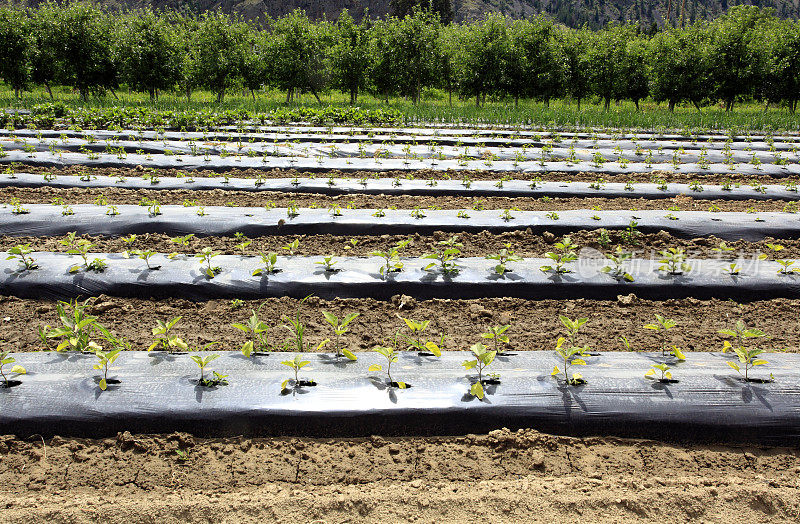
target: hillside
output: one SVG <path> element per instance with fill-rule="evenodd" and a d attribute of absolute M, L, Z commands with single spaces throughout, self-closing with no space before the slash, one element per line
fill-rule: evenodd
<path fill-rule="evenodd" d="M 567 25 L 576 27 L 585 24 L 596 27 L 615 20 L 640 20 L 646 24 L 654 23 L 661 25 L 668 9 L 667 0 L 657 0 L 650 2 L 643 0 L 452 0 L 456 22 L 473 20 L 490 11 L 500 12 L 518 18 L 525 17 L 537 13 L 546 13 L 554 19 Z M 288 13 L 297 8 L 304 9 L 313 19 L 335 19 L 343 9 L 347 9 L 356 18 L 361 18 L 367 9 L 371 17 L 383 17 L 392 12 L 388 0 L 152 0 L 99 0 L 100 3 L 116 9 L 149 6 L 156 8 L 171 8 L 197 12 L 213 9 L 239 13 L 248 19 L 261 19 L 266 15 L 277 17 Z M 774 8 L 779 16 L 787 18 L 800 18 L 800 0 L 753 0 L 741 2 L 724 0 L 683 0 L 685 4 L 685 16 L 687 20 L 708 19 L 716 17 L 727 9 L 729 5 L 750 4 Z M 672 20 L 678 20 L 680 16 L 681 0 L 672 0 Z M 26 2 L 33 6 L 39 2 Z"/>

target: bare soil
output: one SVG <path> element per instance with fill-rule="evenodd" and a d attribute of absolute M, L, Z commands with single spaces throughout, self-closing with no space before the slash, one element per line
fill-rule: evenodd
<path fill-rule="evenodd" d="M 302 321 L 307 324 L 306 335 L 312 346 L 332 335 L 330 326 L 323 320 L 322 311 L 329 311 L 340 317 L 353 312 L 361 313 L 341 340 L 353 351 L 368 351 L 406 327 L 401 317 L 432 321 L 425 335 L 438 342 L 441 335 L 447 335 L 444 350 L 465 350 L 480 340 L 480 333 L 493 325 L 510 324 L 508 349 L 515 351 L 552 349 L 563 329 L 558 315 L 589 318 L 576 342 L 599 351 L 624 351 L 619 336 L 625 336 L 635 350 L 657 351 L 663 342 L 691 351 L 721 351 L 724 339 L 717 330 L 732 327 L 738 319 L 765 332 L 772 338 L 755 340 L 751 344 L 769 350 L 800 352 L 800 323 L 797 316 L 800 300 L 776 299 L 739 304 L 728 300 L 671 299 L 664 301 L 643 300 L 633 295 L 621 296 L 616 300 L 529 300 L 505 298 L 466 300 L 418 300 L 404 296 L 394 296 L 390 302 L 367 299 L 343 299 L 325 300 L 312 296 L 299 309 Z M 194 347 L 213 341 L 221 342 L 219 350 L 237 350 L 245 341 L 244 334 L 231 326 L 232 322 L 244 322 L 251 314 L 251 310 L 258 310 L 261 319 L 270 326 L 269 341 L 278 347 L 288 340 L 289 330 L 280 326 L 284 315 L 294 316 L 298 310 L 299 300 L 286 297 L 244 301 L 237 305 L 228 300 L 196 302 L 180 299 L 124 299 L 100 295 L 88 300 L 90 312 L 98 317 L 99 322 L 130 342 L 134 350 L 144 350 L 152 343 L 151 332 L 157 321 L 183 316 L 173 331 Z M 46 348 L 36 333 L 40 326 L 58 324 L 54 301 L 0 297 L 0 322 L 5 342 L 0 347 L 14 351 L 38 351 Z M 652 322 L 656 313 L 677 321 L 677 327 L 668 331 L 664 337 L 642 326 Z"/>
<path fill-rule="evenodd" d="M 233 168 L 225 171 L 231 178 L 256 178 L 260 176 L 265 178 L 326 177 L 359 179 L 364 178 L 404 178 L 411 173 L 415 179 L 462 179 L 466 176 L 473 180 L 497 180 L 505 176 L 518 180 L 531 180 L 538 177 L 550 181 L 576 181 L 591 182 L 601 177 L 608 182 L 649 182 L 656 178 L 661 178 L 668 182 L 681 182 L 688 183 L 694 180 L 699 180 L 705 184 L 721 184 L 728 180 L 734 183 L 750 184 L 753 180 L 765 184 L 778 183 L 775 178 L 767 175 L 753 176 L 734 173 L 727 175 L 715 175 L 680 172 L 676 173 L 670 170 L 618 175 L 586 172 L 572 173 L 553 171 L 544 174 L 477 170 L 452 172 L 425 169 L 412 171 L 414 172 L 391 170 L 377 172 L 371 171 L 343 172 L 335 169 L 322 172 L 314 172 L 291 169 L 281 169 L 265 170 Z M 178 176 L 190 173 L 194 177 L 219 177 L 220 173 L 209 170 L 188 171 L 184 169 L 157 169 L 140 166 L 133 168 L 90 168 L 83 166 L 67 166 L 60 168 L 50 168 L 23 164 L 16 172 L 43 173 L 52 173 L 56 175 L 80 175 L 87 172 L 96 175 L 140 177 L 143 173 L 152 173 L 158 176 Z M 781 183 L 789 179 L 781 179 Z"/>
<path fill-rule="evenodd" d="M 547 435 L 531 430 L 510 431 L 501 428 L 486 435 L 435 438 L 297 439 L 197 439 L 185 434 L 151 435 L 120 434 L 115 438 L 96 440 L 54 438 L 48 441 L 0 437 L 0 487 L 3 521 L 12 523 L 47 522 L 316 522 L 545 522 L 566 521 L 595 522 L 785 522 L 800 519 L 800 459 L 797 448 L 774 448 L 707 446 L 609 438 L 572 438 Z"/>
<path fill-rule="evenodd" d="M 8 202 L 15 197 L 23 203 L 52 203 L 58 197 L 58 204 L 93 204 L 98 197 L 103 197 L 109 205 L 138 204 L 144 199 L 157 201 L 163 205 L 182 205 L 188 201 L 193 205 L 210 206 L 285 207 L 292 203 L 302 208 L 317 207 L 325 209 L 337 204 L 340 208 L 389 209 L 412 209 L 417 206 L 423 208 L 456 209 L 516 209 L 528 211 L 544 211 L 578 209 L 619 210 L 666 210 L 676 205 L 680 210 L 708 211 L 712 204 L 717 206 L 720 211 L 782 211 L 787 202 L 779 200 L 719 200 L 697 199 L 682 195 L 666 199 L 622 198 L 584 198 L 474 197 L 406 196 L 349 194 L 332 196 L 312 193 L 252 192 L 225 190 L 135 190 L 115 188 L 69 188 L 40 187 L 36 188 L 0 188 L 0 202 Z"/>
<path fill-rule="evenodd" d="M 274 252 L 280 255 L 288 253 L 282 248 L 296 240 L 300 242 L 295 254 L 302 256 L 369 256 L 376 251 L 384 251 L 403 240 L 411 240 L 410 244 L 401 252 L 401 256 L 419 256 L 442 249 L 440 243 L 456 235 L 461 245 L 461 257 L 480 257 L 499 252 L 510 244 L 516 255 L 524 257 L 542 257 L 545 253 L 554 249 L 552 244 L 561 238 L 548 233 L 538 235 L 527 229 L 496 234 L 485 231 L 478 233 L 460 233 L 436 232 L 431 235 L 367 235 L 352 237 L 325 234 L 319 235 L 279 235 L 253 238 L 243 250 L 237 246 L 243 240 L 232 236 L 192 238 L 186 247 L 171 241 L 171 236 L 163 234 L 139 234 L 134 243 L 129 245 L 118 237 L 82 236 L 94 244 L 92 250 L 96 252 L 115 253 L 131 249 L 150 250 L 163 253 L 195 254 L 206 246 L 222 254 L 256 256 L 260 253 Z M 658 256 L 659 251 L 671 247 L 684 249 L 690 258 L 718 258 L 722 256 L 719 251 L 714 251 L 722 241 L 714 236 L 682 239 L 663 231 L 656 234 L 642 234 L 636 237 L 635 244 L 627 244 L 620 231 L 607 231 L 610 245 L 599 244 L 599 230 L 580 230 L 569 235 L 573 243 L 580 248 L 589 248 L 609 254 L 619 245 L 639 258 L 652 258 Z M 768 238 L 757 242 L 737 241 L 724 243 L 734 250 L 726 253 L 747 258 L 770 251 L 766 245 L 771 242 L 785 246 L 780 255 L 785 258 L 800 258 L 800 240 Z M 20 244 L 28 244 L 35 251 L 66 252 L 69 248 L 61 244 L 59 237 L 23 236 L 0 236 L 0 252 Z M 350 241 L 354 239 L 358 241 L 355 246 Z"/>

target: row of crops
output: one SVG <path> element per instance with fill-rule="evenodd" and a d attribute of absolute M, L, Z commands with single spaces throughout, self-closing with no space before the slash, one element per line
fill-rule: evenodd
<path fill-rule="evenodd" d="M 17 351 L 2 353 L 3 397 L 11 400 L 0 416 L 0 429 L 32 434 L 108 435 L 134 424 L 142 431 L 186 430 L 203 434 L 352 434 L 477 431 L 501 425 L 534 427 L 566 433 L 705 437 L 781 442 L 796 434 L 797 368 L 793 347 L 776 348 L 764 328 L 766 313 L 721 319 L 713 329 L 722 340 L 689 350 L 673 342 L 675 334 L 696 329 L 655 308 L 638 327 L 655 338 L 639 343 L 627 334 L 591 346 L 584 337 L 585 327 L 602 319 L 572 314 L 556 305 L 547 315 L 560 321 L 543 348 L 517 344 L 517 331 L 535 329 L 483 310 L 465 345 L 407 305 L 420 301 L 470 300 L 470 309 L 491 300 L 521 299 L 528 309 L 547 302 L 647 299 L 664 304 L 683 299 L 764 302 L 797 297 L 798 193 L 793 176 L 799 169 L 794 136 L 563 135 L 460 129 L 261 128 L 247 131 L 217 130 L 194 134 L 147 131 L 7 131 L 1 134 L 6 172 L 0 175 L 0 242 L 4 248 L 0 292 L 47 316 L 46 323 L 27 322 Z M 502 155 L 534 153 L 514 168 L 456 172 L 429 164 L 424 172 L 409 165 L 388 176 L 376 157 L 363 158 L 355 152 L 383 147 L 401 164 L 405 155 L 432 153 L 454 156 L 462 147 Z M 208 314 L 199 332 L 183 332 L 180 315 L 164 314 L 171 300 L 211 303 L 223 299 L 230 302 L 233 320 Z M 657 173 L 605 165 L 602 177 L 580 158 L 534 160 L 549 146 L 548 154 L 618 154 L 618 165 L 649 150 Z M 300 158 L 305 148 L 319 153 L 313 169 L 266 170 L 263 158 Z M 671 167 L 663 154 L 719 155 L 718 172 L 686 163 Z M 396 306 L 401 328 L 387 333 L 388 318 L 364 323 L 376 299 Z M 247 151 L 259 152 L 249 176 L 230 176 L 235 163 L 253 158 Z M 360 163 L 360 178 L 333 169 L 339 159 Z M 134 321 L 116 322 L 123 304 L 138 311 Z M 705 251 L 689 253 L 678 241 L 706 244 Z M 291 300 L 295 310 L 273 315 L 281 300 Z M 237 341 L 219 338 L 231 326 L 241 333 Z M 480 206 L 461 205 L 478 197 L 486 199 Z M 456 145 L 466 139 L 498 142 Z M 574 172 L 556 168 L 572 162 Z"/>

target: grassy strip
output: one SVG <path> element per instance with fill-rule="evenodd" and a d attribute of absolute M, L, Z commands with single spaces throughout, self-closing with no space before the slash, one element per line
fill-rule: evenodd
<path fill-rule="evenodd" d="M 665 105 L 650 101 L 641 103 L 642 111 L 637 111 L 631 102 L 622 102 L 605 111 L 599 100 L 582 103 L 581 107 L 564 100 L 554 100 L 549 105 L 531 100 L 523 100 L 517 109 L 507 99 L 488 100 L 484 107 L 477 108 L 470 101 L 454 99 L 451 106 L 444 91 L 428 90 L 417 105 L 404 98 L 391 98 L 389 104 L 369 95 L 362 96 L 358 107 L 351 107 L 342 93 L 333 90 L 323 94 L 321 105 L 308 95 L 293 103 L 286 104 L 284 93 L 273 90 L 258 92 L 253 99 L 249 95 L 233 94 L 217 104 L 211 92 L 196 92 L 190 102 L 180 95 L 166 93 L 154 104 L 142 93 L 120 92 L 117 100 L 109 96 L 93 99 L 84 105 L 68 87 L 55 89 L 55 105 L 41 88 L 26 92 L 18 103 L 13 100 L 13 90 L 0 85 L 0 107 L 30 109 L 38 108 L 36 116 L 0 115 L 0 126 L 51 128 L 60 117 L 68 125 L 83 128 L 124 127 L 152 127 L 197 129 L 222 125 L 238 125 L 246 120 L 286 122 L 303 121 L 320 124 L 408 124 L 420 122 L 555 127 L 570 129 L 601 128 L 622 128 L 660 131 L 669 129 L 689 131 L 726 130 L 733 132 L 776 132 L 800 130 L 800 114 L 791 114 L 785 109 L 765 109 L 761 104 L 739 103 L 734 111 L 726 112 L 722 106 L 707 107 L 700 112 L 686 105 L 670 112 Z"/>

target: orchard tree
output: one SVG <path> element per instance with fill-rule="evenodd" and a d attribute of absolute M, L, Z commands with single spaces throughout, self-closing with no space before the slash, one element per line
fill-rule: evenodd
<path fill-rule="evenodd" d="M 369 52 L 371 59 L 368 72 L 369 81 L 372 87 L 372 91 L 378 96 L 383 98 L 388 106 L 390 96 L 397 92 L 399 83 L 394 73 L 395 63 L 395 51 L 393 44 L 395 39 L 393 35 L 394 24 L 384 20 L 377 20 L 372 27 L 370 34 Z"/>
<path fill-rule="evenodd" d="M 756 30 L 764 20 L 774 16 L 771 10 L 745 5 L 731 6 L 731 8 L 711 25 L 710 67 L 715 97 L 724 100 L 726 111 L 731 111 L 737 96 L 754 96 L 760 73 L 763 68 L 762 59 L 752 41 L 762 37 Z"/>
<path fill-rule="evenodd" d="M 508 92 L 514 96 L 516 108 L 520 97 L 532 97 L 549 103 L 549 99 L 561 96 L 566 70 L 566 62 L 565 55 L 556 38 L 555 29 L 552 22 L 541 16 L 536 16 L 525 20 L 515 21 L 510 28 L 509 48 L 505 74 Z"/>
<path fill-rule="evenodd" d="M 755 53 L 763 57 L 761 62 L 763 66 L 757 81 L 756 96 L 767 103 L 777 103 L 784 101 L 791 113 L 795 112 L 800 92 L 800 22 L 791 20 L 783 20 L 769 19 L 762 22 L 757 30 L 759 37 L 752 42 Z"/>
<path fill-rule="evenodd" d="M 159 16 L 149 9 L 130 13 L 126 18 L 120 46 L 121 67 L 126 82 L 131 88 L 148 93 L 152 102 L 156 100 L 160 91 L 172 88 L 178 80 L 179 58 L 179 49 L 176 39 L 176 32 L 165 16 Z"/>
<path fill-rule="evenodd" d="M 635 27 L 629 24 L 625 25 L 609 24 L 607 27 L 593 34 L 591 38 L 592 42 L 588 48 L 586 57 L 590 76 L 590 85 L 593 93 L 601 98 L 604 102 L 604 109 L 608 110 L 611 100 L 621 100 L 625 95 L 627 79 L 626 75 L 629 69 L 628 40 L 635 36 Z"/>
<path fill-rule="evenodd" d="M 268 64 L 271 58 L 269 54 L 268 43 L 268 33 L 264 31 L 258 31 L 254 30 L 249 32 L 247 39 L 244 44 L 242 58 L 241 71 L 241 75 L 244 88 L 250 91 L 254 101 L 255 99 L 255 92 L 270 82 Z"/>
<path fill-rule="evenodd" d="M 557 37 L 564 57 L 564 88 L 562 92 L 577 102 L 579 111 L 581 102 L 591 94 L 590 82 L 591 80 L 588 51 L 589 47 L 593 42 L 591 37 L 592 33 L 587 30 L 575 30 L 568 28 L 562 28 Z"/>
<path fill-rule="evenodd" d="M 249 26 L 238 18 L 229 16 L 221 12 L 205 12 L 199 20 L 192 44 L 193 66 L 193 73 L 201 86 L 208 88 L 217 95 L 217 102 L 222 102 L 226 91 L 232 87 L 238 80 L 243 59 L 245 42 L 247 41 Z"/>
<path fill-rule="evenodd" d="M 365 87 L 370 59 L 370 26 L 367 15 L 363 18 L 360 24 L 356 24 L 345 8 L 341 13 L 333 29 L 333 45 L 330 50 L 332 82 L 334 87 L 350 94 L 350 104 L 354 105 L 357 101 L 359 91 Z"/>
<path fill-rule="evenodd" d="M 619 94 L 621 98 L 629 99 L 633 101 L 638 112 L 640 110 L 639 101 L 645 98 L 649 95 L 649 82 L 647 66 L 648 46 L 648 40 L 642 37 L 635 37 L 627 40 L 624 56 L 624 62 L 622 65 L 622 76 L 620 93 Z"/>
<path fill-rule="evenodd" d="M 423 87 L 431 85 L 435 80 L 438 51 L 440 24 L 438 17 L 429 10 L 419 9 L 414 9 L 413 13 L 401 19 L 392 18 L 388 21 L 389 33 L 389 52 L 392 59 L 396 80 L 396 84 L 401 95 L 410 97 L 415 105 L 419 101 Z"/>
<path fill-rule="evenodd" d="M 22 91 L 28 84 L 31 78 L 33 49 L 34 40 L 32 32 L 33 25 L 26 12 L 21 9 L 12 7 L 1 7 L 0 12 L 0 77 L 14 89 L 15 99 L 19 99 Z"/>
<path fill-rule="evenodd" d="M 86 101 L 91 93 L 100 95 L 108 90 L 112 90 L 118 85 L 118 71 L 114 53 L 115 36 L 114 25 L 99 8 L 90 3 L 76 2 L 60 8 L 54 14 L 57 20 L 55 35 L 56 61 L 60 69 L 59 80 L 77 89 L 82 99 Z"/>
<path fill-rule="evenodd" d="M 672 28 L 657 34 L 651 39 L 648 46 L 649 82 L 651 97 L 657 102 L 667 101 L 669 110 L 673 111 L 676 103 L 688 101 L 700 110 L 702 100 L 709 96 L 709 58 L 708 54 L 709 36 L 705 24 L 697 23 L 685 29 Z"/>
<path fill-rule="evenodd" d="M 509 53 L 509 31 L 507 18 L 496 13 L 489 13 L 484 18 L 465 27 L 459 38 L 456 62 L 457 66 L 459 89 L 462 95 L 469 97 L 475 96 L 477 108 L 487 93 L 492 94 L 500 92 L 504 85 L 504 75 Z"/>
<path fill-rule="evenodd" d="M 293 99 L 295 90 L 310 90 L 319 103 L 321 102 L 317 91 L 324 88 L 327 77 L 325 50 L 330 42 L 330 30 L 326 22 L 315 24 L 311 22 L 304 11 L 297 9 L 290 13 L 274 21 L 269 41 L 270 69 L 272 78 L 279 89 L 287 90 L 287 103 Z"/>

